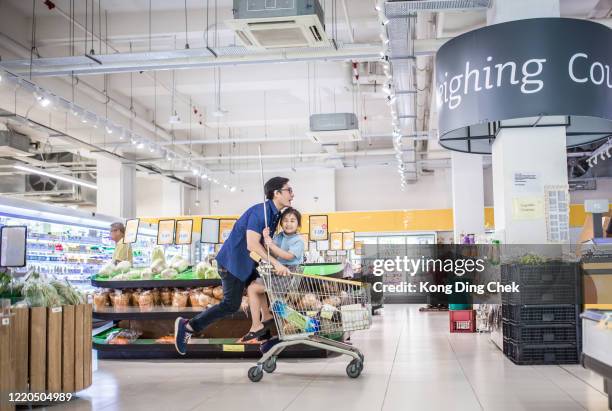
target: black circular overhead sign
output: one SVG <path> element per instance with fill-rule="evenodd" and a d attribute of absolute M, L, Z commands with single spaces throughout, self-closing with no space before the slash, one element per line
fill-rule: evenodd
<path fill-rule="evenodd" d="M 441 47 L 436 56 L 436 87 L 440 144 L 450 150 L 484 154 L 491 154 L 491 145 L 498 131 L 504 127 L 547 126 L 564 125 L 567 129 L 567 146 L 571 147 L 603 139 L 612 135 L 612 29 L 601 24 L 583 20 L 559 18 L 539 18 L 496 24 L 466 33 L 449 41 Z"/>

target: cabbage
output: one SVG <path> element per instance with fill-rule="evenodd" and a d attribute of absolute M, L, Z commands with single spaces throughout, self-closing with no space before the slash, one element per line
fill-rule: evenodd
<path fill-rule="evenodd" d="M 132 280 L 138 280 L 142 277 L 141 276 L 140 270 L 132 270 L 127 273 L 127 277 Z"/>
<path fill-rule="evenodd" d="M 179 273 L 184 271 L 188 269 L 189 268 L 189 264 L 186 260 L 179 256 L 174 256 L 170 263 L 170 267 L 176 269 Z"/>
<path fill-rule="evenodd" d="M 131 268 L 131 263 L 128 261 L 122 261 L 117 264 L 116 269 L 118 271 L 121 273 L 125 273 L 129 271 Z"/>
<path fill-rule="evenodd" d="M 151 261 L 161 260 L 165 263 L 165 256 L 163 247 L 159 246 L 156 246 L 153 250 L 151 256 Z"/>
<path fill-rule="evenodd" d="M 208 266 L 205 262 L 201 262 L 196 265 L 194 272 L 196 278 L 202 279 L 206 279 L 207 277 Z"/>
<path fill-rule="evenodd" d="M 116 269 L 115 265 L 111 262 L 109 262 L 102 267 L 99 272 L 99 275 L 104 276 L 110 276 L 114 273 Z"/>
<path fill-rule="evenodd" d="M 144 269 L 140 274 L 140 278 L 143 280 L 151 280 L 153 277 L 153 273 L 151 269 Z"/>
<path fill-rule="evenodd" d="M 152 272 L 156 274 L 162 273 L 160 272 L 167 267 L 166 266 L 165 260 L 161 259 L 158 259 L 154 260 L 150 267 Z"/>
<path fill-rule="evenodd" d="M 172 268 L 165 268 L 161 273 L 161 277 L 164 279 L 172 279 L 178 275 L 178 273 L 176 269 Z"/>

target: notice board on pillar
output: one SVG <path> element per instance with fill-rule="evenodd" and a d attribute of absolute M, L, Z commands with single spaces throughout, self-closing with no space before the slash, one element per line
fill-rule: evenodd
<path fill-rule="evenodd" d="M 139 219 L 131 219 L 126 222 L 125 229 L 124 243 L 128 244 L 132 244 L 136 242 L 137 241 L 137 237 L 139 225 Z"/>
<path fill-rule="evenodd" d="M 545 209 L 546 215 L 547 237 L 548 242 L 555 243 L 568 243 L 570 239 L 569 236 L 569 188 L 566 186 L 545 186 Z"/>

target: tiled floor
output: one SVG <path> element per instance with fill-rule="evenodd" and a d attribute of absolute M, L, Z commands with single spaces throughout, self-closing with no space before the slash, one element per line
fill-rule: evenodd
<path fill-rule="evenodd" d="M 557 411 L 582 410 L 607 411 L 607 397 L 603 394 L 603 379 L 577 365 L 567 366 L 515 366 L 482 334 L 448 334 L 448 313 L 419 313 L 417 305 L 389 305 L 374 320 L 373 329 L 353 335 L 353 342 L 366 354 L 365 369 L 359 379 L 349 379 L 344 372 L 349 357 L 340 357 L 323 360 L 279 360 L 277 370 L 256 384 L 249 381 L 246 374 L 253 361 L 99 361 L 99 369 L 94 375 L 94 385 L 79 394 L 79 399 L 62 406 L 54 406 L 53 410 L 189 410 L 352 410 L 510 410 L 552 410 Z"/>

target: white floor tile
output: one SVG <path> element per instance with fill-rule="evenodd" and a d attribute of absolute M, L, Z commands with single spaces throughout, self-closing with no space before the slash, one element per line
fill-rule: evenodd
<path fill-rule="evenodd" d="M 254 364 L 254 360 L 160 361 L 100 361 L 92 387 L 78 394 L 79 399 L 63 405 L 53 406 L 52 410 L 95 411 L 164 409 L 175 411 L 220 409 L 225 410 L 254 409 L 304 411 L 331 409 L 352 411 L 361 410 L 476 411 L 480 410 L 507 411 L 604 411 L 608 408 L 601 377 L 577 365 L 563 366 L 518 366 L 506 359 L 485 334 L 450 334 L 448 328 L 448 313 L 424 313 L 418 311 L 418 306 L 388 305 L 374 318 L 372 330 L 354 333 L 350 341 L 365 354 L 365 369 L 358 379 L 348 378 L 344 370 L 351 359 L 343 355 L 325 359 L 287 360 L 280 359 L 275 373 L 265 375 L 259 383 L 249 382 L 246 371 Z"/>

